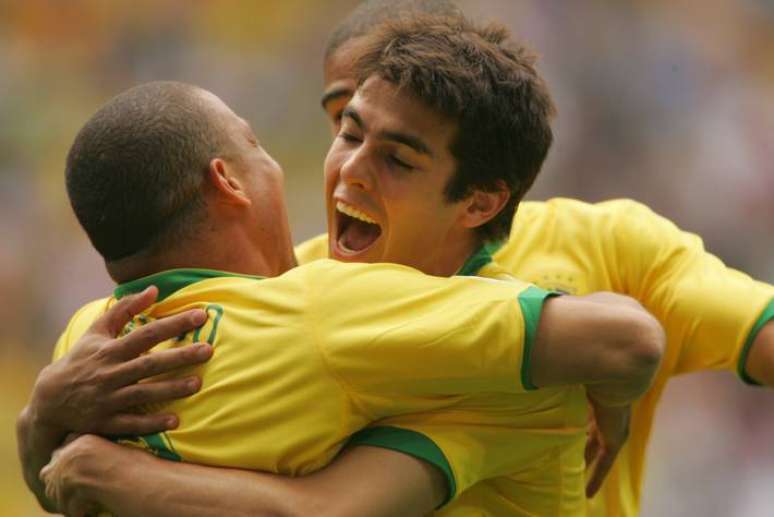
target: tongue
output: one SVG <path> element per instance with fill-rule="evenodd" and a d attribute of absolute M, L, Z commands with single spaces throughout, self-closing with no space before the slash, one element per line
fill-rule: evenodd
<path fill-rule="evenodd" d="M 339 242 L 348 249 L 352 251 L 361 251 L 370 246 L 379 236 L 381 232 L 380 227 L 375 224 L 370 224 L 359 220 L 353 219 L 344 231 L 340 238 Z"/>

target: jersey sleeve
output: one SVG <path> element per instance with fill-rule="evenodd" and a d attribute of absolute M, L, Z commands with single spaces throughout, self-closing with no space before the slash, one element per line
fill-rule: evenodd
<path fill-rule="evenodd" d="M 461 403 L 444 410 L 419 414 L 401 415 L 381 420 L 353 435 L 347 446 L 363 445 L 394 450 L 417 458 L 435 467 L 446 476 L 448 490 L 445 504 L 474 485 L 484 480 L 518 473 L 522 479 L 531 478 L 534 482 L 543 484 L 543 490 L 565 491 L 555 497 L 564 497 L 581 486 L 584 467 L 582 453 L 586 439 L 587 403 L 583 387 L 553 388 L 542 390 L 536 399 L 533 394 L 511 397 L 501 394 L 470 397 Z M 538 477 L 529 477 L 528 472 L 534 473 Z"/>
<path fill-rule="evenodd" d="M 716 257 L 705 250 L 702 240 L 698 236 L 682 231 L 669 221 L 657 215 L 642 205 L 629 202 L 617 219 L 614 229 L 613 271 L 617 272 L 624 291 L 639 299 L 664 325 L 668 341 L 668 348 L 664 363 L 676 374 L 708 369 L 735 369 L 745 381 L 751 380 L 744 371 L 744 362 L 755 334 L 765 322 L 772 318 L 772 301 L 774 297 L 774 287 L 728 267 Z"/>
<path fill-rule="evenodd" d="M 104 298 L 91 302 L 84 306 L 75 313 L 60 336 L 55 346 L 52 356 L 52 361 L 56 361 L 68 353 L 77 340 L 85 333 L 94 321 L 107 309 L 109 298 Z"/>
<path fill-rule="evenodd" d="M 450 278 L 431 277 L 402 266 L 341 264 L 327 260 L 315 285 L 316 339 L 332 373 L 372 419 L 408 412 L 431 410 L 454 402 L 455 397 L 484 392 L 519 393 L 534 388 L 530 380 L 530 354 L 543 303 L 550 293 L 521 282 L 505 282 L 474 277 Z"/>

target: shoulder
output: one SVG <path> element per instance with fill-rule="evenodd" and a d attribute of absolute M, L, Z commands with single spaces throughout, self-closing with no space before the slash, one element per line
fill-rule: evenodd
<path fill-rule="evenodd" d="M 68 324 L 68 330 L 72 332 L 78 333 L 78 337 L 88 329 L 94 321 L 106 311 L 111 303 L 114 299 L 111 297 L 105 297 L 88 303 L 81 307 L 73 316 Z"/>
<path fill-rule="evenodd" d="M 303 265 L 320 259 L 324 259 L 328 258 L 328 237 L 326 233 L 307 240 L 295 247 L 295 253 L 299 264 Z"/>
<path fill-rule="evenodd" d="M 538 236 L 542 239 L 554 238 L 558 244 L 568 239 L 577 244 L 591 239 L 597 244 L 604 242 L 625 241 L 630 246 L 663 244 L 665 240 L 671 240 L 687 235 L 668 219 L 656 213 L 647 205 L 631 199 L 616 199 L 595 203 L 590 203 L 568 198 L 554 198 L 547 201 L 522 203 L 515 219 L 510 241 L 516 242 Z"/>
<path fill-rule="evenodd" d="M 53 356 L 54 360 L 59 358 L 68 353 L 74 343 L 85 333 L 94 321 L 106 311 L 112 298 L 106 297 L 87 303 L 75 312 L 69 321 L 56 346 Z"/>
<path fill-rule="evenodd" d="M 580 218 L 586 220 L 615 220 L 619 218 L 638 217 L 658 217 L 647 205 L 631 199 L 618 199 L 608 200 L 596 203 L 592 203 L 570 198 L 553 198 L 546 201 L 528 201 L 520 204 L 514 223 L 533 221 L 543 219 L 576 219 Z"/>

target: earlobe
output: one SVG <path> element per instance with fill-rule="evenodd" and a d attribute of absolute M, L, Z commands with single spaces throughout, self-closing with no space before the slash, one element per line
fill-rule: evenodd
<path fill-rule="evenodd" d="M 229 203 L 243 205 L 250 204 L 250 199 L 247 195 L 240 181 L 234 174 L 232 168 L 227 162 L 220 158 L 215 158 L 210 161 L 208 168 L 207 175 L 208 180 L 220 198 Z"/>

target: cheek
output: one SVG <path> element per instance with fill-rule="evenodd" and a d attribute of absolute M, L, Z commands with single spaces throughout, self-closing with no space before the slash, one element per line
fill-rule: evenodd
<path fill-rule="evenodd" d="M 338 180 L 340 170 L 343 157 L 343 153 L 337 149 L 335 142 L 329 151 L 325 159 L 323 171 L 324 173 L 324 181 L 326 192 L 330 193 L 333 189 Z"/>

